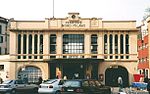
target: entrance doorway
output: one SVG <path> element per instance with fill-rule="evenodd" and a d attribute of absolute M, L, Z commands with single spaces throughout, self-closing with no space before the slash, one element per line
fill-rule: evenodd
<path fill-rule="evenodd" d="M 118 85 L 118 81 L 117 81 L 119 76 L 122 77 L 123 82 L 123 86 L 125 87 L 129 86 L 129 78 L 127 69 L 121 66 L 112 66 L 112 67 L 107 69 L 105 72 L 105 84 L 109 86 L 112 86 L 117 87 Z"/>
<path fill-rule="evenodd" d="M 84 79 L 88 77 L 87 76 L 88 74 L 89 78 L 98 79 L 98 74 L 99 62 L 101 62 L 104 60 L 100 59 L 93 59 L 89 58 L 88 60 L 88 58 L 84 59 L 85 58 L 80 58 L 76 59 L 72 58 L 73 59 L 54 59 L 50 61 L 49 62 L 49 69 L 50 73 L 49 71 L 50 75 L 49 75 L 50 77 L 48 78 L 56 78 L 57 73 L 58 69 L 61 74 L 61 78 L 64 78 L 62 77 L 67 76 L 68 79 L 70 79 L 74 78 L 74 75 L 77 74 L 78 74 L 78 78 L 80 79 Z"/>
<path fill-rule="evenodd" d="M 68 79 L 72 79 L 75 78 L 75 73 L 77 75 L 79 79 L 82 79 L 86 76 L 84 76 L 86 70 L 85 69 L 85 65 L 83 64 L 78 64 L 80 63 L 76 64 L 63 64 L 63 76 L 67 76 Z"/>

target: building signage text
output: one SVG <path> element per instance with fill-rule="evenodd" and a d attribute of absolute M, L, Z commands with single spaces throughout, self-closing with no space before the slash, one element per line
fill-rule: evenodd
<path fill-rule="evenodd" d="M 68 21 L 64 23 L 62 23 L 62 27 L 85 27 L 85 23 L 84 25 L 81 21 L 74 22 Z"/>

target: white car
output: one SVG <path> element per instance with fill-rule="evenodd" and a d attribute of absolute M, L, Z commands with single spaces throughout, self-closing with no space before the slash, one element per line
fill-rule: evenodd
<path fill-rule="evenodd" d="M 36 94 L 38 90 L 38 86 L 33 84 L 29 84 L 25 83 L 21 80 L 8 80 L 4 81 L 1 85 L 0 83 L 0 94 L 3 93 L 10 94 L 14 94 L 18 93 L 18 94 L 22 92 L 25 92 L 27 94 L 30 92 L 35 92 Z"/>
<path fill-rule="evenodd" d="M 64 80 L 58 79 L 51 79 L 47 80 L 47 81 L 40 84 L 39 86 L 38 93 L 40 94 L 44 93 L 45 94 L 60 94 L 60 92 L 62 85 L 64 82 Z"/>

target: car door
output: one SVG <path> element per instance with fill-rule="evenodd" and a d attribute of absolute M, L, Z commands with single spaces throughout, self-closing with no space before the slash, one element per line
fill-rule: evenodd
<path fill-rule="evenodd" d="M 27 84 L 26 82 L 26 90 L 29 92 L 37 92 L 38 90 L 38 85 L 32 84 Z"/>
<path fill-rule="evenodd" d="M 15 83 L 15 87 L 18 92 L 25 92 L 26 88 L 26 86 L 23 82 L 22 80 L 16 80 Z"/>
<path fill-rule="evenodd" d="M 89 84 L 90 90 L 92 93 L 93 94 L 101 94 L 98 87 L 97 88 L 96 84 L 94 80 L 89 80 Z"/>
<path fill-rule="evenodd" d="M 82 81 L 81 89 L 82 88 L 84 92 L 84 93 L 88 94 L 92 94 L 92 91 L 89 85 L 89 81 L 86 80 Z"/>

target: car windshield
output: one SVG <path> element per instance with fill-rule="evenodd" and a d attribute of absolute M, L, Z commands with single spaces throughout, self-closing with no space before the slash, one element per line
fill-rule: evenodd
<path fill-rule="evenodd" d="M 49 80 L 45 82 L 42 83 L 46 84 L 51 84 L 57 81 L 56 79 L 53 79 Z"/>
<path fill-rule="evenodd" d="M 9 84 L 14 81 L 12 80 L 7 80 L 2 83 L 4 84 Z"/>
<path fill-rule="evenodd" d="M 68 87 L 80 87 L 80 81 L 66 81 L 63 86 Z"/>

